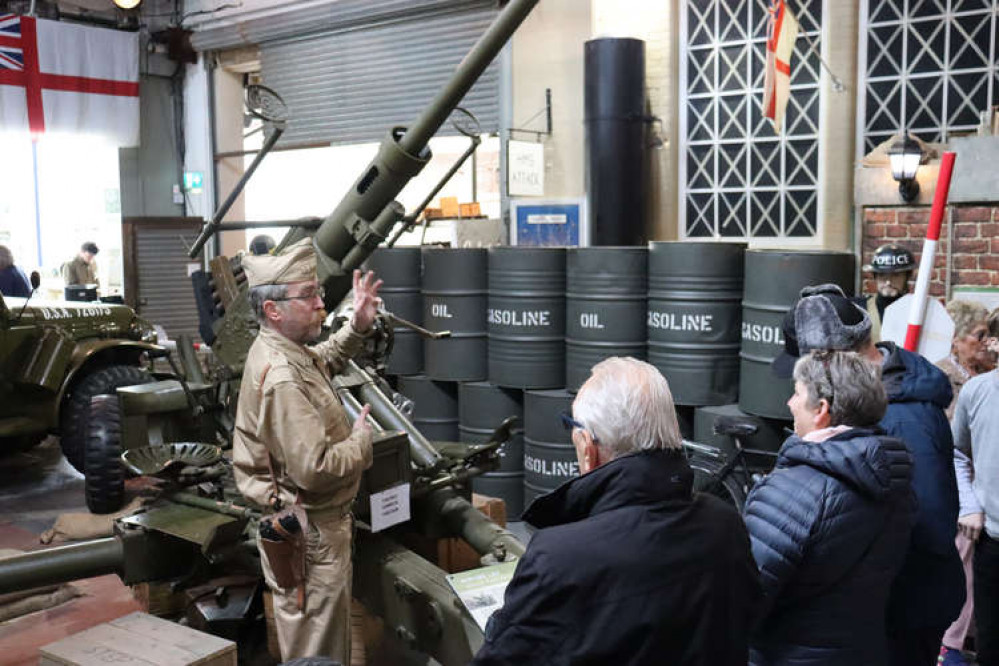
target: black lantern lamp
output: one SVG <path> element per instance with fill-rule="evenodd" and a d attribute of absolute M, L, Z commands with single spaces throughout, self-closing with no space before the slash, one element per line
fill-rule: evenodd
<path fill-rule="evenodd" d="M 920 188 L 916 176 L 922 156 L 922 150 L 919 143 L 904 130 L 888 151 L 892 175 L 899 183 L 899 192 L 902 199 L 907 202 L 913 201 L 918 195 Z"/>

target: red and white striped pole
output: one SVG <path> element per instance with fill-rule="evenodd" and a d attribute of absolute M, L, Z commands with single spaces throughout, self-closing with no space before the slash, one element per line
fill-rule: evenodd
<path fill-rule="evenodd" d="M 943 152 L 942 159 L 928 226 L 918 270 L 915 290 L 907 326 L 904 349 L 915 352 L 918 347 L 926 310 L 930 279 L 933 272 L 935 255 L 943 220 L 956 154 L 952 152 Z"/>

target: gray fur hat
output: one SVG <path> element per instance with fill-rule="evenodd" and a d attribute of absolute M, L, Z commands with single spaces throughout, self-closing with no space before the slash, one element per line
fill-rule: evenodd
<path fill-rule="evenodd" d="M 786 348 L 774 360 L 771 365 L 773 373 L 780 377 L 788 378 L 792 376 L 794 365 L 799 357 L 814 350 L 852 350 L 869 338 L 872 324 L 866 311 L 847 297 L 839 286 L 832 283 L 802 288 L 798 302 L 787 312 L 782 327 Z"/>

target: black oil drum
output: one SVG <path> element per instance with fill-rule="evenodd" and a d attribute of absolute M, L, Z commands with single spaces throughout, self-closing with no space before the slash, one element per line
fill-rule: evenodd
<path fill-rule="evenodd" d="M 548 492 L 566 481 L 579 475 L 578 459 L 571 438 L 571 432 L 565 429 L 561 422 L 560 413 L 570 411 L 574 396 L 564 389 L 554 390 L 524 391 L 525 432 L 524 447 L 524 469 L 525 503 L 532 501 L 534 497 Z"/>
<path fill-rule="evenodd" d="M 426 438 L 433 441 L 458 441 L 458 399 L 456 383 L 435 381 L 423 375 L 399 376 L 398 381 L 398 391 L 415 402 L 411 421 Z"/>
<path fill-rule="evenodd" d="M 488 314 L 488 374 L 490 382 L 499 386 L 521 388 L 548 388 L 563 387 L 565 379 L 564 343 L 565 329 L 565 252 L 564 248 L 495 247 L 489 249 L 488 270 L 489 299 Z"/>
<path fill-rule="evenodd" d="M 566 283 L 566 368 L 565 385 L 571 391 L 577 390 L 587 380 L 594 365 L 611 356 L 629 356 L 644 360 L 646 356 L 647 249 L 643 247 L 592 247 L 588 248 L 570 248 L 567 252 Z"/>
<path fill-rule="evenodd" d="M 431 331 L 451 331 L 451 337 L 438 340 L 424 340 L 425 373 L 433 379 L 451 381 L 479 381 L 487 378 L 487 341 L 486 318 L 487 290 L 487 251 L 480 248 L 422 248 L 423 325 Z"/>
<path fill-rule="evenodd" d="M 677 241 L 650 243 L 648 309 L 647 321 L 649 362 L 656 366 L 668 380 L 676 404 L 693 406 L 731 403 L 737 399 L 739 383 L 740 324 L 745 244 Z"/>
<path fill-rule="evenodd" d="M 518 521 L 525 508 L 524 472 L 493 472 L 475 477 L 472 481 L 473 492 L 483 495 L 503 499 L 505 506 L 507 519 L 511 521 Z"/>
<path fill-rule="evenodd" d="M 728 455 L 735 455 L 736 449 L 732 436 L 714 433 L 715 422 L 720 418 L 725 419 L 735 419 L 756 425 L 756 432 L 741 439 L 741 446 L 774 453 L 774 457 L 752 456 L 747 454 L 747 462 L 754 468 L 772 468 L 776 461 L 776 454 L 790 433 L 786 430 L 793 427 L 791 422 L 777 419 L 770 419 L 747 414 L 738 408 L 738 404 L 698 407 L 694 414 L 694 431 L 692 439 L 697 442 L 716 446 Z"/>
<path fill-rule="evenodd" d="M 855 255 L 846 252 L 812 251 L 751 250 L 746 253 L 745 268 L 746 277 L 742 311 L 739 407 L 745 412 L 764 417 L 789 420 L 791 416 L 786 402 L 793 392 L 793 381 L 774 377 L 770 367 L 772 360 L 783 350 L 784 342 L 781 327 L 784 315 L 797 300 L 801 289 L 806 286 L 828 283 L 839 284 L 847 295 L 853 294 Z"/>
<path fill-rule="evenodd" d="M 396 248 L 377 248 L 365 262 L 364 270 L 373 270 L 378 278 L 385 282 L 378 292 L 388 311 L 415 324 L 422 325 L 423 313 L 421 286 L 421 247 L 400 247 Z M 423 371 L 423 339 L 417 332 L 405 327 L 395 326 L 393 348 L 388 358 L 386 372 L 395 375 L 414 375 Z"/>
<path fill-rule="evenodd" d="M 501 465 L 498 472 L 523 472 L 524 436 L 523 411 L 523 393 L 519 390 L 499 387 L 487 382 L 459 383 L 458 392 L 459 418 L 459 431 L 460 441 L 467 443 L 485 443 L 496 428 L 509 416 L 515 416 L 518 420 L 510 439 L 500 450 Z"/>

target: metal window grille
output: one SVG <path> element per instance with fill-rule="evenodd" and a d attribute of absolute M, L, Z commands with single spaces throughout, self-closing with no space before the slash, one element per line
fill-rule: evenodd
<path fill-rule="evenodd" d="M 863 132 L 858 141 L 858 154 L 865 154 L 905 127 L 925 141 L 946 143 L 953 134 L 973 131 L 980 122 L 979 114 L 997 103 L 997 32 L 999 28 L 999 0 L 862 0 L 862 32 L 860 60 L 863 93 L 858 101 L 858 117 L 863 119 Z"/>
<path fill-rule="evenodd" d="M 763 117 L 762 103 L 769 0 L 685 0 L 681 14 L 681 45 L 680 86 L 683 96 L 680 124 L 681 238 L 762 239 L 813 239 L 818 229 L 820 66 L 818 55 L 810 50 L 805 34 L 819 47 L 823 0 L 789 0 L 788 5 L 801 25 L 791 64 L 791 89 L 783 134 L 776 135 L 769 120 Z"/>

